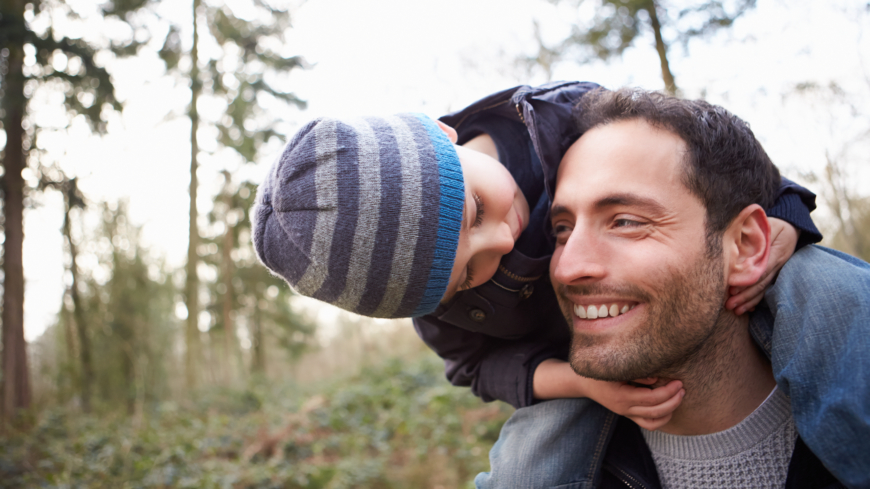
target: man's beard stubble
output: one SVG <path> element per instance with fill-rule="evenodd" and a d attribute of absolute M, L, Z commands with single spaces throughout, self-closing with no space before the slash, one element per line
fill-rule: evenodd
<path fill-rule="evenodd" d="M 626 381 L 650 377 L 673 377 L 679 375 L 685 365 L 705 347 L 714 347 L 713 342 L 718 343 L 712 336 L 718 329 L 720 314 L 724 311 L 725 291 L 721 252 L 715 255 L 702 254 L 694 265 L 682 271 L 674 271 L 665 282 L 655 288 L 663 293 L 654 297 L 632 284 L 613 286 L 598 284 L 574 286 L 556 285 L 559 303 L 571 329 L 572 338 L 569 361 L 574 371 L 581 376 L 607 381 Z M 573 303 L 564 297 L 567 290 L 576 296 L 591 295 L 608 295 L 635 300 L 647 305 L 646 317 L 641 319 L 636 329 L 627 333 L 628 337 L 586 335 L 573 329 Z"/>

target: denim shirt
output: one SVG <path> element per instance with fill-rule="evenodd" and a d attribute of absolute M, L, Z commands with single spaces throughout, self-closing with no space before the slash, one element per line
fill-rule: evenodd
<path fill-rule="evenodd" d="M 785 265 L 750 319 L 750 331 L 756 342 L 769 357 L 777 384 L 791 399 L 793 415 L 800 436 L 831 472 L 849 488 L 870 488 L 870 381 L 870 304 L 870 264 L 841 252 L 818 246 L 808 246 L 795 253 Z"/>

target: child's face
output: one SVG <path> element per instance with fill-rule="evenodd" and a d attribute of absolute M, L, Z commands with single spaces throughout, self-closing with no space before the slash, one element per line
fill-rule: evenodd
<path fill-rule="evenodd" d="M 480 285 L 486 282 L 495 274 L 502 256 L 511 251 L 516 240 L 528 224 L 530 210 L 527 201 L 512 176 L 502 164 L 490 156 L 461 146 L 456 146 L 463 171 L 465 190 L 465 201 L 457 251 L 449 283 L 442 302 L 449 300 L 456 292 Z"/>

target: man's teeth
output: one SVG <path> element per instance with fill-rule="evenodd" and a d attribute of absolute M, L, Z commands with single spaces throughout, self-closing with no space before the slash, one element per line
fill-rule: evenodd
<path fill-rule="evenodd" d="M 586 306 L 578 305 L 574 305 L 574 311 L 575 315 L 582 319 L 594 319 L 610 317 L 614 317 L 627 312 L 634 308 L 634 306 L 624 305 L 620 308 L 618 304 L 613 304 L 608 307 L 607 305 L 602 305 L 598 306 L 594 305 Z"/>

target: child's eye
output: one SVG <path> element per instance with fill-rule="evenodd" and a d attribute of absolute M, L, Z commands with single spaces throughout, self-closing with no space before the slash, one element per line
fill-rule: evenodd
<path fill-rule="evenodd" d="M 474 198 L 476 205 L 477 210 L 475 219 L 474 223 L 472 227 L 477 227 L 481 225 L 483 220 L 484 212 L 484 203 L 478 194 L 474 194 L 473 198 Z"/>
<path fill-rule="evenodd" d="M 466 271 L 466 278 L 464 282 L 460 286 L 458 290 L 466 290 L 471 288 L 473 283 L 473 273 L 471 268 L 467 266 Z"/>

